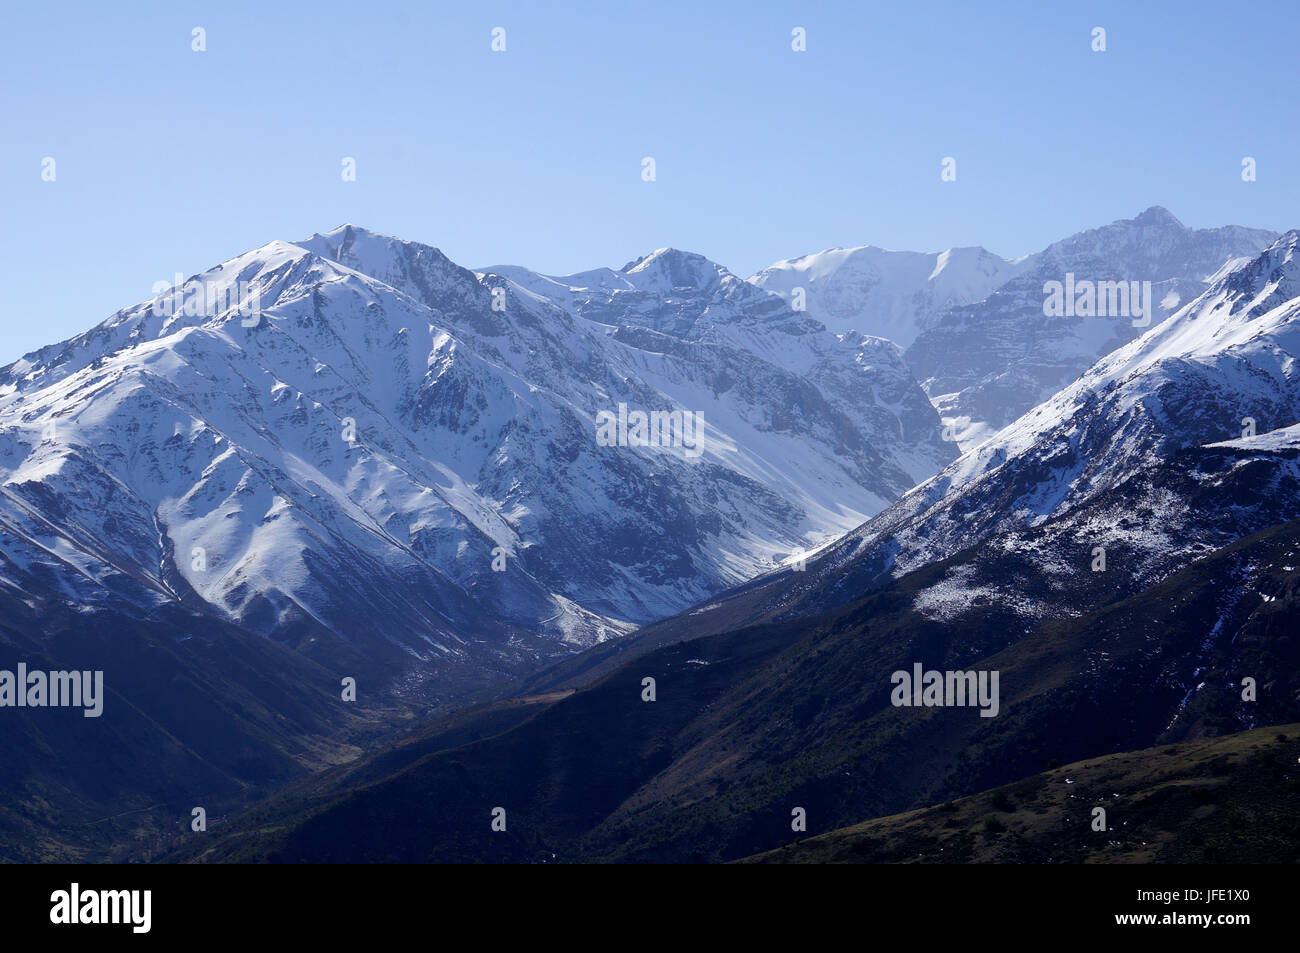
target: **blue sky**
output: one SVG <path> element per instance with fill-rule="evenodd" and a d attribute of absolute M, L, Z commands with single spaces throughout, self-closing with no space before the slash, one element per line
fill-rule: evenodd
<path fill-rule="evenodd" d="M 1006 256 L 1024 255 L 1072 232 L 1164 204 L 1188 225 L 1244 224 L 1281 230 L 1300 226 L 1300 123 L 1296 122 L 1295 61 L 1300 5 L 1293 3 L 761 3 L 535 3 L 168 3 L 7 5 L 0 34 L 0 258 L 5 266 L 0 363 L 88 328 L 180 271 L 187 276 L 273 239 L 296 240 L 347 222 L 434 244 L 464 266 L 516 263 L 553 274 L 615 265 L 665 245 L 701 252 L 745 276 L 776 259 L 857 243 L 928 251 L 978 243 Z M 948 155 L 957 160 L 957 181 L 941 182 L 939 163 Z M 1258 181 L 1241 182 L 1242 156 L 1258 160 Z M 791 29 L 807 30 L 807 52 L 791 51 Z M 1107 30 L 1107 52 L 1091 51 L 1091 29 Z M 356 158 L 357 181 L 340 180 L 344 156 Z M 657 181 L 641 181 L 644 156 L 656 159 Z M 506 52 L 489 49 L 496 26 L 506 28 Z M 206 52 L 190 50 L 195 26 L 206 30 Z M 40 179 L 46 156 L 55 158 L 55 182 Z"/>

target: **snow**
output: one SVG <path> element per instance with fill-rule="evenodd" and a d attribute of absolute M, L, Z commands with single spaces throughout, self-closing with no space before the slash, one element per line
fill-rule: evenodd
<path fill-rule="evenodd" d="M 701 256 L 663 248 L 623 268 L 554 279 L 510 267 L 470 273 L 432 248 L 344 226 L 297 244 L 273 242 L 193 277 L 202 286 L 252 289 L 261 301 L 261 323 L 245 327 L 237 307 L 156 315 L 155 299 L 124 309 L 87 333 L 29 356 L 0 373 L 0 484 L 11 496 L 0 504 L 13 529 L 0 552 L 19 573 L 41 564 L 71 565 L 70 594 L 87 603 L 123 592 L 144 604 L 191 589 L 217 614 L 267 630 L 290 613 L 303 613 L 349 641 L 371 626 L 415 656 L 446 655 L 474 629 L 509 639 L 522 630 L 571 648 L 610 638 L 765 572 L 793 552 L 818 549 L 863 522 L 955 453 L 936 438 L 937 419 L 891 343 L 838 337 Z M 601 448 L 595 442 L 594 414 L 618 405 L 699 412 L 705 421 L 697 460 L 681 449 Z M 508 309 L 494 311 L 491 290 L 505 287 Z M 496 550 L 506 553 L 506 572 L 491 568 Z M 354 443 L 343 440 L 345 420 L 356 426 Z M 53 419 L 55 440 L 41 436 Z"/>
<path fill-rule="evenodd" d="M 1263 433 L 1258 433 L 1254 436 L 1207 444 L 1208 447 L 1234 448 L 1253 452 L 1272 451 L 1300 450 L 1300 423 Z"/>
<path fill-rule="evenodd" d="M 1294 451 L 1300 444 L 1300 375 L 1292 355 L 1300 351 L 1300 234 L 1290 233 L 1219 280 L 1163 322 L 1096 363 L 1083 376 L 973 448 L 830 549 L 819 572 L 835 573 L 857 560 L 885 561 L 896 576 L 999 535 L 1016 552 L 1035 540 L 1083 562 L 1094 546 L 1123 547 L 1126 578 L 1148 584 L 1233 538 L 1232 525 L 1250 533 L 1262 527 L 1247 506 L 1230 513 L 1203 515 L 1177 491 L 1146 486 L 1145 475 L 1189 444 L 1236 450 L 1246 459 L 1206 459 L 1214 473 L 1188 472 L 1187 478 L 1199 482 L 1223 479 L 1224 469 L 1248 465 L 1248 454 Z M 965 568 L 918 596 L 917 609 L 936 618 L 953 619 L 981 599 L 1008 602 L 1015 612 L 1034 613 L 1021 597 L 979 584 Z M 1084 508 L 1134 477 L 1142 513 Z M 1259 415 L 1262 434 L 1209 441 L 1204 435 L 1240 433 L 1243 417 Z M 1300 476 L 1294 453 L 1284 458 L 1277 479 Z M 1049 527 L 1047 535 L 1032 536 L 1033 527 Z M 1169 400 L 1177 401 L 1179 413 L 1170 413 Z"/>
<path fill-rule="evenodd" d="M 893 340 L 901 347 L 907 348 L 920 332 L 924 319 L 948 306 L 978 302 L 1033 263 L 1029 258 L 1014 262 L 977 247 L 956 248 L 937 253 L 894 251 L 866 245 L 848 249 L 836 248 L 775 263 L 747 279 L 754 285 L 790 301 L 797 286 L 805 290 L 808 313 L 835 332 L 856 331 Z"/>

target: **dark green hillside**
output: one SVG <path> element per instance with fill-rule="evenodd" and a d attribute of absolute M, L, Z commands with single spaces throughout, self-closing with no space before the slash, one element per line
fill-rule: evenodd
<path fill-rule="evenodd" d="M 936 806 L 864 822 L 745 859 L 755 863 L 1300 863 L 1300 725 L 1291 724 L 1151 749 L 1127 752 L 1071 764 L 1003 787 Z M 1094 807 L 1104 806 L 1106 831 L 1094 830 Z"/>

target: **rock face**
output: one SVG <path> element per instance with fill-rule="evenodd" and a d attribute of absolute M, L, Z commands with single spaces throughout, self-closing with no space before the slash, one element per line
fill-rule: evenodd
<path fill-rule="evenodd" d="M 130 614 L 175 603 L 260 633 L 320 659 L 363 656 L 387 678 L 406 673 L 472 687 L 684 608 L 848 531 L 955 456 L 896 346 L 877 339 L 844 340 L 702 257 L 664 249 L 623 269 L 558 281 L 516 269 L 476 273 L 457 266 L 435 249 L 347 226 L 296 244 L 274 242 L 193 277 L 179 292 L 123 310 L 84 335 L 33 353 L 0 372 L 0 577 L 9 586 Z M 600 445 L 596 427 L 622 411 L 664 414 L 668 446 Z"/>

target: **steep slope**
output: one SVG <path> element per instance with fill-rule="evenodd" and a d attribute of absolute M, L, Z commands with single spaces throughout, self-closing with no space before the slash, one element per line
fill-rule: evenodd
<path fill-rule="evenodd" d="M 1117 487 L 1180 449 L 1239 437 L 1246 430 L 1262 433 L 1291 427 L 1300 416 L 1300 371 L 1293 356 L 1300 352 L 1300 231 L 1286 234 L 1256 258 L 1232 271 L 1166 321 L 1100 361 L 1075 382 L 966 455 L 837 546 L 831 562 L 888 559 L 898 570 L 940 558 L 990 534 L 1047 521 Z M 1071 527 L 1092 546 L 1131 546 L 1138 564 L 1129 568 L 1138 579 L 1151 578 L 1196 545 L 1222 545 L 1229 537 L 1203 535 L 1207 528 L 1185 519 L 1185 497 L 1172 497 L 1167 506 L 1155 503 L 1140 532 L 1105 524 Z M 1286 445 L 1280 436 L 1258 448 Z"/>
<path fill-rule="evenodd" d="M 809 384 L 862 433 L 877 435 L 879 457 L 861 477 L 878 497 L 896 496 L 956 456 L 955 448 L 943 440 L 927 398 L 917 386 L 896 345 L 881 337 L 852 332 L 833 334 L 821 322 L 792 311 L 778 296 L 758 289 L 701 255 L 661 248 L 618 269 L 602 269 L 562 277 L 544 276 L 512 265 L 486 269 L 484 274 L 499 274 L 578 316 L 653 347 L 653 332 L 694 344 L 739 350 L 797 377 L 799 386 L 786 384 L 782 389 L 794 402 L 788 413 L 796 414 Z M 846 440 L 846 450 L 862 450 Z"/>
<path fill-rule="evenodd" d="M 596 323 L 497 275 L 470 273 L 432 248 L 345 227 L 298 245 L 276 242 L 227 262 L 60 345 L 43 348 L 0 373 L 0 509 L 13 541 L 4 554 L 16 572 L 84 606 L 124 597 L 143 613 L 175 602 L 262 633 L 324 662 L 359 655 L 433 699 L 481 686 L 695 603 L 849 530 L 952 456 L 936 435 L 938 421 L 893 348 L 881 341 L 871 359 L 699 257 L 659 254 L 625 269 L 640 291 L 627 314 Z M 601 446 L 599 418 L 620 409 L 661 414 L 677 446 Z"/>

